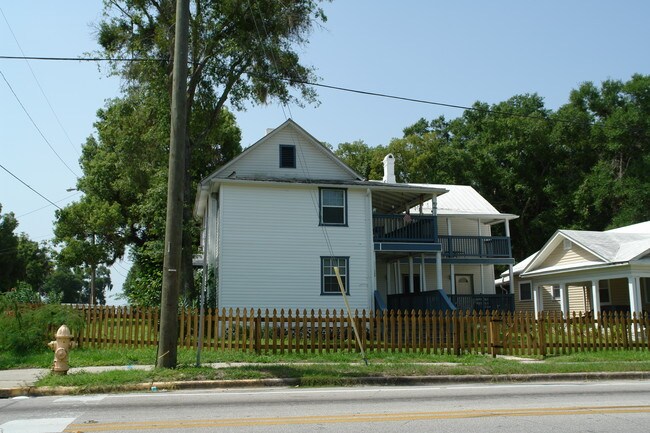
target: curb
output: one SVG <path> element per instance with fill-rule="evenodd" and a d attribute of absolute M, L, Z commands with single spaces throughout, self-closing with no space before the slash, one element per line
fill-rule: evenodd
<path fill-rule="evenodd" d="M 567 381 L 624 380 L 650 380 L 650 372 L 592 372 L 586 373 L 526 374 L 492 375 L 457 375 L 423 376 L 373 377 L 345 378 L 338 379 L 334 385 L 346 386 L 377 385 L 395 386 L 400 385 L 411 385 L 491 383 L 557 382 Z M 0 398 L 69 395 L 96 393 L 136 392 L 141 391 L 155 392 L 176 390 L 197 389 L 215 389 L 296 386 L 322 386 L 333 385 L 329 383 L 316 384 L 311 382 L 303 384 L 301 379 L 295 378 L 279 378 L 275 379 L 217 380 L 161 382 L 143 383 L 137 384 L 89 388 L 75 387 L 30 387 L 4 388 L 0 389 Z"/>

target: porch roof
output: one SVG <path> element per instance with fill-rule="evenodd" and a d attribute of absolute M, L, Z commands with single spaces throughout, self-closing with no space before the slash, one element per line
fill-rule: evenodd
<path fill-rule="evenodd" d="M 500 213 L 496 208 L 472 187 L 468 185 L 434 184 L 417 184 L 419 185 L 447 189 L 449 192 L 439 197 L 437 201 L 437 214 L 441 216 L 453 216 L 471 218 L 480 218 L 487 224 L 501 223 L 506 220 L 512 220 L 519 217 L 513 214 Z M 432 201 L 427 201 L 423 207 L 423 211 L 431 213 Z"/>
<path fill-rule="evenodd" d="M 210 179 L 199 185 L 197 196 L 197 203 L 195 207 L 195 216 L 202 219 L 209 192 L 218 191 L 218 185 L 229 183 L 269 184 L 292 184 L 298 186 L 333 186 L 367 188 L 372 192 L 372 205 L 375 212 L 387 214 L 402 213 L 411 208 L 430 199 L 434 196 L 445 194 L 448 190 L 428 185 L 398 183 L 384 183 L 380 181 L 350 180 L 316 179 L 286 178 L 277 178 L 260 176 L 248 177 L 237 176 L 230 178 L 216 178 Z"/>

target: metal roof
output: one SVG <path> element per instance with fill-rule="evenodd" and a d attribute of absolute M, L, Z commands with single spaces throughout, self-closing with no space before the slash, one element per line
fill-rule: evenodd
<path fill-rule="evenodd" d="M 416 184 L 418 185 L 427 186 L 435 188 L 446 189 L 448 192 L 442 195 L 437 198 L 437 214 L 443 216 L 468 216 L 485 218 L 500 222 L 506 220 L 517 219 L 517 215 L 501 213 L 472 187 L 467 185 L 426 184 Z M 423 206 L 423 211 L 427 210 L 430 211 L 432 207 L 431 201 L 427 201 Z"/>

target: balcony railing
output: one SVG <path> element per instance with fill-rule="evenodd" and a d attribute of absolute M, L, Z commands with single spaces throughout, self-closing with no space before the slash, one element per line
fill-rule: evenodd
<path fill-rule="evenodd" d="M 438 242 L 442 244 L 442 253 L 443 257 L 452 258 L 463 258 L 467 257 L 482 258 L 511 258 L 511 246 L 509 237 L 485 236 L 438 236 Z"/>
<path fill-rule="evenodd" d="M 435 235 L 435 220 L 432 216 L 396 214 L 381 215 L 375 214 L 373 217 L 373 241 L 378 242 L 436 242 Z"/>

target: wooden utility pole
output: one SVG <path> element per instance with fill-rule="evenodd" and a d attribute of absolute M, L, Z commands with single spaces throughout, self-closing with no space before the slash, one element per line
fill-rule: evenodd
<path fill-rule="evenodd" d="M 177 363 L 178 313 L 178 299 L 181 280 L 182 227 L 185 155 L 185 146 L 187 123 L 187 68 L 189 21 L 189 0 L 177 0 L 172 94 L 169 165 L 164 258 L 159 342 L 156 366 L 160 368 L 175 368 Z"/>

